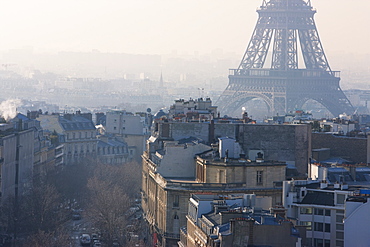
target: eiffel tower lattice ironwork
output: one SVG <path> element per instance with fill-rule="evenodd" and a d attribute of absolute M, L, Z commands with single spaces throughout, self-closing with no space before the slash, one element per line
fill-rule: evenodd
<path fill-rule="evenodd" d="M 325 107 L 335 116 L 343 113 L 350 114 L 354 112 L 353 107 L 339 86 L 340 77 L 338 71 L 332 71 L 329 65 L 319 37 L 314 19 L 315 10 L 312 6 L 310 0 L 264 0 L 258 11 L 259 18 L 245 53 L 238 68 L 230 70 L 229 83 L 227 87 L 216 103 L 223 113 L 232 112 L 239 109 L 248 101 L 254 98 L 260 98 L 265 102 L 271 114 L 285 113 L 302 107 L 306 101 L 311 99 L 320 103 Z M 299 60 L 304 62 L 305 68 L 299 68 L 298 63 L 299 59 L 298 54 L 299 46 L 303 57 Z M 271 53 L 271 68 L 263 68 L 269 53 Z"/>

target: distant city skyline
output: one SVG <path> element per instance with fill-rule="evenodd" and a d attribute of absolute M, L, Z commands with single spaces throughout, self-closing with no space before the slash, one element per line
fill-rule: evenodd
<path fill-rule="evenodd" d="M 81 0 L 68 0 L 62 1 L 48 0 L 37 0 L 31 1 L 19 0 L 0 3 L 2 11 L 0 20 L 3 24 L 1 29 L 0 51 L 4 51 L 28 47 L 38 52 L 80 51 L 84 52 L 93 51 L 144 54 L 166 54 L 176 51 L 180 53 L 207 53 L 213 50 L 221 48 L 226 52 L 234 52 L 242 56 L 252 33 L 257 20 L 256 8 L 261 5 L 262 0 L 233 0 L 229 1 L 213 0 L 146 0 L 128 1 L 110 0 L 106 1 L 98 0 L 85 1 Z M 327 53 L 342 51 L 350 53 L 370 53 L 368 42 L 370 38 L 370 34 L 366 25 L 370 22 L 370 17 L 367 12 L 370 7 L 370 2 L 357 0 L 311 0 L 313 6 L 318 12 L 315 17 L 321 40 Z"/>

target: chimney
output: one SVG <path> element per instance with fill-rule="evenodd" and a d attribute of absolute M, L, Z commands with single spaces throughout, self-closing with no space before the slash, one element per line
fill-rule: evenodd
<path fill-rule="evenodd" d="M 23 123 L 22 119 L 19 119 L 18 124 L 18 131 L 22 131 L 23 129 Z"/>
<path fill-rule="evenodd" d="M 258 152 L 257 155 L 256 162 L 259 163 L 263 163 L 264 162 L 263 153 L 262 152 Z"/>
<path fill-rule="evenodd" d="M 356 181 L 356 167 L 354 166 L 350 166 L 350 174 L 354 181 Z"/>
<path fill-rule="evenodd" d="M 324 189 L 328 187 L 328 185 L 326 181 L 324 180 L 322 181 L 321 181 L 320 185 L 320 189 Z"/>

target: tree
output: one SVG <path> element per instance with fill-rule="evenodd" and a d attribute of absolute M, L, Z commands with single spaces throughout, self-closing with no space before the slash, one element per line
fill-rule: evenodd
<path fill-rule="evenodd" d="M 114 239 L 121 239 L 124 234 L 126 223 L 126 213 L 130 205 L 130 201 L 129 198 L 121 187 L 113 183 L 109 180 L 102 180 L 96 176 L 88 180 L 88 187 L 90 199 L 89 205 L 86 211 L 86 215 L 91 221 L 94 226 L 99 229 L 104 239 L 108 245 L 112 244 Z"/>
<path fill-rule="evenodd" d="M 127 195 L 131 198 L 135 198 L 140 191 L 141 183 L 141 166 L 136 162 L 129 162 L 119 166 L 115 165 L 110 165 L 98 164 L 94 172 L 94 176 L 98 178 L 103 181 L 109 181 L 110 184 L 118 186 L 124 190 Z"/>
<path fill-rule="evenodd" d="M 0 225 L 3 229 L 7 229 L 4 231 L 9 234 L 15 233 L 16 221 L 15 198 L 13 197 L 8 197 L 4 199 L 3 200 L 0 206 Z"/>
<path fill-rule="evenodd" d="M 30 233 L 35 233 L 39 231 L 52 232 L 61 227 L 66 221 L 69 217 L 69 212 L 63 207 L 62 198 L 53 185 L 45 184 L 41 183 L 31 189 L 30 193 L 23 197 L 20 206 L 20 212 L 21 218 L 19 219 L 22 224 L 23 231 Z"/>
<path fill-rule="evenodd" d="M 60 231 L 48 232 L 39 230 L 38 232 L 28 237 L 26 242 L 24 245 L 25 247 L 27 246 L 40 247 L 55 247 L 66 246 L 70 246 L 70 239 L 68 233 L 65 231 Z"/>

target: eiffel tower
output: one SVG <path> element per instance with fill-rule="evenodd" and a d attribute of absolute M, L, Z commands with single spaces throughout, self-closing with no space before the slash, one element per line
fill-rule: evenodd
<path fill-rule="evenodd" d="M 297 109 L 301 109 L 304 103 L 311 99 L 320 103 L 325 107 L 335 116 L 343 113 L 350 114 L 354 112 L 353 107 L 339 86 L 340 72 L 331 70 L 320 40 L 314 19 L 315 10 L 312 6 L 310 0 L 263 0 L 262 5 L 257 10 L 259 17 L 250 41 L 238 69 L 230 69 L 229 84 L 216 103 L 221 111 L 232 113 L 239 109 L 248 101 L 255 98 L 261 98 L 266 104 L 270 114 L 284 113 Z M 305 68 L 298 68 L 298 51 L 300 46 L 302 56 L 300 61 L 304 61 Z M 268 54 L 272 54 L 270 68 L 264 67 Z M 272 43 L 272 49 L 269 48 Z"/>

